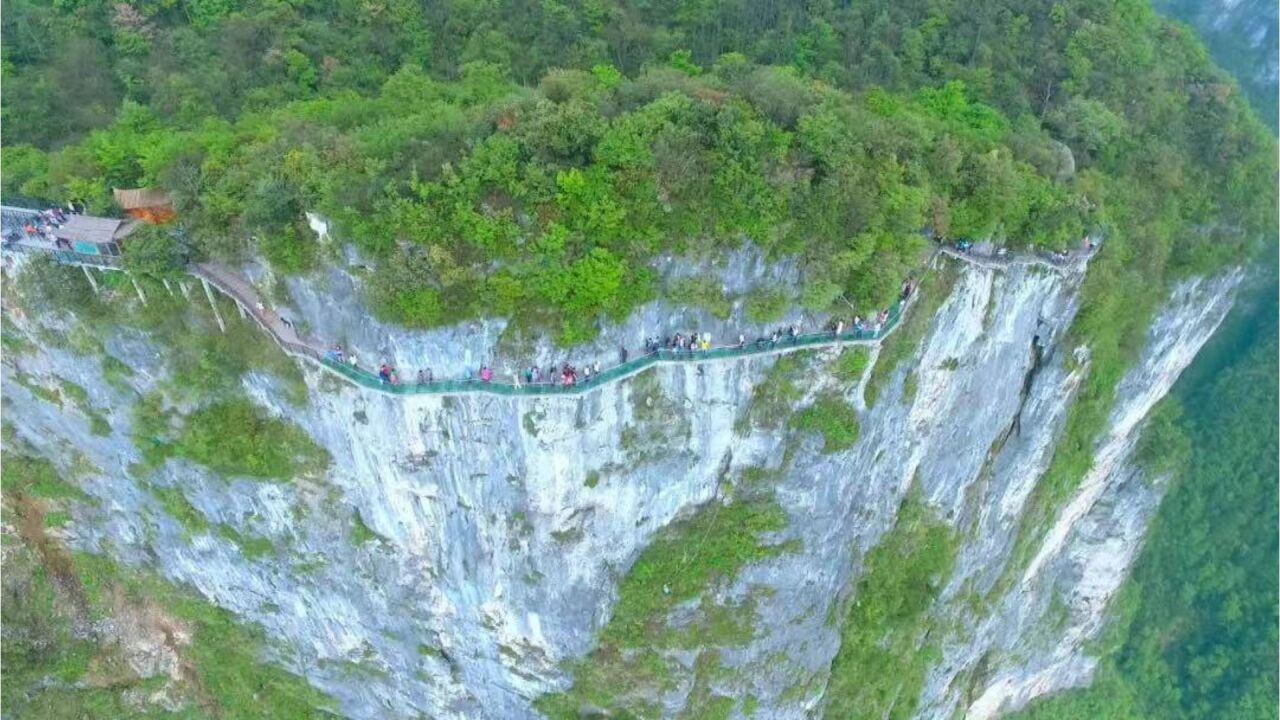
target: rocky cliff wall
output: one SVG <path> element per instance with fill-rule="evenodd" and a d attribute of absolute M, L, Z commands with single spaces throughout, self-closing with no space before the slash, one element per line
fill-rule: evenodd
<path fill-rule="evenodd" d="M 797 409 L 820 392 L 838 392 L 860 409 L 861 436 L 849 450 L 826 454 L 820 437 L 741 423 L 776 356 L 657 368 L 581 396 L 558 398 L 387 396 L 347 385 L 314 368 L 305 368 L 311 398 L 304 408 L 287 403 L 276 380 L 264 374 L 247 375 L 244 388 L 261 406 L 302 426 L 334 459 L 323 478 L 281 484 L 225 477 L 173 458 L 153 473 L 140 471 L 129 422 L 136 394 L 105 383 L 98 361 L 50 346 L 5 363 L 6 416 L 23 438 L 71 472 L 100 503 L 83 509 L 67 531 L 73 545 L 154 567 L 267 630 L 280 661 L 334 696 L 350 717 L 533 718 L 532 699 L 569 683 L 561 663 L 586 654 L 612 611 L 619 581 L 643 548 L 670 522 L 722 497 L 722 481 L 749 467 L 783 469 L 774 492 L 789 521 L 774 539 L 790 551 L 748 566 L 723 593 L 754 598 L 754 640 L 723 655 L 725 665 L 747 670 L 721 682 L 723 694 L 757 697 L 761 716 L 802 719 L 819 713 L 825 676 L 840 646 L 839 616 L 863 570 L 863 559 L 891 527 L 907 492 L 916 492 L 961 538 L 955 566 L 931 615 L 943 650 L 922 688 L 919 717 L 990 717 L 1045 692 L 1086 682 L 1094 666 L 1085 649 L 1104 621 L 1105 604 L 1123 580 L 1160 492 L 1129 460 L 1143 419 L 1225 315 L 1237 275 L 1181 285 L 1153 325 L 1147 349 L 1125 378 L 1094 468 L 1049 530 L 1032 563 L 1010 583 L 999 583 L 1026 499 L 1046 466 L 1088 364 L 1087 351 L 1063 344 L 1077 305 L 1079 277 L 1024 267 L 994 272 L 940 259 L 957 277 L 918 345 L 893 371 L 870 409 L 861 397 L 866 382 L 843 383 L 827 370 L 833 350 L 806 358 Z M 367 323 L 348 285 L 332 281 L 290 286 L 300 320 L 409 367 L 420 356 L 439 369 L 473 364 L 492 351 L 497 329 L 415 334 Z M 192 533 L 165 511 L 147 485 L 178 488 L 210 523 L 272 540 L 274 550 L 254 557 L 217 532 Z M 138 370 L 130 382 L 142 392 L 163 378 L 162 348 L 131 330 L 114 334 L 106 349 Z M 88 388 L 93 406 L 110 409 L 111 433 L 94 436 L 84 415 L 41 399 L 31 388 L 60 377 Z M 655 306 L 618 332 L 642 338 L 668 314 Z M 681 680 L 659 700 L 674 715 L 691 688 Z M 621 337 L 613 333 L 597 345 L 603 353 Z"/>

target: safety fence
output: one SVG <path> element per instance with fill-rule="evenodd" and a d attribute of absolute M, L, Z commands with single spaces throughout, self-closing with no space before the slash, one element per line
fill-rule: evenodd
<path fill-rule="evenodd" d="M 833 331 L 762 338 L 739 344 L 698 349 L 663 348 L 651 351 L 586 377 L 584 373 L 571 383 L 564 383 L 555 371 L 538 382 L 522 382 L 520 377 L 512 377 L 512 382 L 485 381 L 478 378 L 435 380 L 427 383 L 385 381 L 376 374 L 341 361 L 298 339 L 294 341 L 287 339 L 256 312 L 256 296 L 248 297 L 215 266 L 194 264 L 187 268 L 190 274 L 205 281 L 231 299 L 288 353 L 317 363 L 361 387 L 396 395 L 482 393 L 509 396 L 541 396 L 581 394 L 661 363 L 696 363 L 742 357 L 790 352 L 800 348 L 876 342 L 896 328 L 908 302 L 900 300 L 891 307 L 885 320 L 876 329 L 851 328 L 838 334 Z M 122 258 L 7 244 L 6 249 L 30 253 L 46 253 L 63 263 L 119 270 Z M 22 208 L 5 207 L 6 211 L 26 211 Z"/>
<path fill-rule="evenodd" d="M 49 248 L 23 244 L 5 244 L 4 249 L 35 255 L 46 255 L 60 263 L 71 265 L 85 265 L 107 270 L 119 270 L 123 268 L 123 256 L 114 256 L 102 254 L 89 254 L 49 247 Z"/>
<path fill-rule="evenodd" d="M 877 341 L 892 331 L 901 318 L 906 303 L 900 300 L 890 309 L 888 317 L 878 330 L 853 329 L 840 333 L 826 332 L 781 336 L 776 340 L 763 338 L 738 345 L 712 347 L 705 350 L 683 349 L 658 349 L 603 370 L 587 379 L 580 375 L 574 384 L 564 384 L 557 375 L 536 383 L 522 382 L 484 381 L 478 378 L 435 380 L 427 383 L 407 382 L 386 382 L 376 375 L 330 357 L 319 359 L 324 366 L 361 386 L 392 394 L 437 394 L 484 393 L 507 396 L 530 396 L 571 395 L 583 393 L 660 363 L 694 363 L 791 351 L 802 348 Z"/>

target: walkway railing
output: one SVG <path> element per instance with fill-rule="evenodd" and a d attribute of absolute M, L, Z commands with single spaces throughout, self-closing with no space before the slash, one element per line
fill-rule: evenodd
<path fill-rule="evenodd" d="M 329 357 L 320 358 L 320 364 L 359 385 L 387 393 L 404 395 L 425 394 L 484 393 L 507 396 L 571 395 L 585 393 L 605 384 L 635 374 L 658 363 L 697 363 L 759 355 L 777 354 L 804 348 L 878 342 L 896 327 L 908 303 L 899 300 L 890 310 L 888 317 L 879 330 L 855 329 L 841 333 L 827 332 L 782 336 L 776 342 L 766 337 L 740 345 L 718 346 L 706 350 L 674 349 L 659 349 L 603 370 L 587 379 L 581 377 L 573 384 L 564 384 L 557 378 L 534 383 L 520 382 L 483 381 L 477 378 L 440 380 L 425 383 L 385 382 L 374 374 Z"/>
<path fill-rule="evenodd" d="M 1057 254 L 1048 251 L 1038 250 L 1014 253 L 978 253 L 968 250 L 963 251 L 951 245 L 938 245 L 939 251 L 945 255 L 987 269 L 997 270 L 1019 265 L 1026 266 L 1040 266 L 1061 273 L 1084 267 L 1088 260 L 1092 255 L 1092 251 L 1079 251 Z"/>
<path fill-rule="evenodd" d="M 784 353 L 804 348 L 878 342 L 895 329 L 910 300 L 896 302 L 890 309 L 886 319 L 877 330 L 856 328 L 840 333 L 826 332 L 781 336 L 775 341 L 770 338 L 762 338 L 739 345 L 719 346 L 706 349 L 661 349 L 644 354 L 585 378 L 581 376 L 572 384 L 546 380 L 539 382 L 486 382 L 477 378 L 440 380 L 424 383 L 386 382 L 373 373 L 337 360 L 299 338 L 297 342 L 282 337 L 282 331 L 257 312 L 259 298 L 248 283 L 236 283 L 222 276 L 230 272 L 208 263 L 188 266 L 188 274 L 203 280 L 236 303 L 289 354 L 314 362 L 357 385 L 373 390 L 396 395 L 481 393 L 505 396 L 544 396 L 581 394 L 613 381 L 632 375 L 659 363 L 697 363 L 751 356 Z M 54 255 L 62 263 L 103 267 L 102 260 L 116 261 L 120 259 L 60 252 Z M 35 248 L 17 247 L 22 251 L 35 251 Z"/>
<path fill-rule="evenodd" d="M 85 265 L 108 270 L 119 270 L 123 268 L 123 257 L 118 255 L 114 256 L 110 255 L 80 253 L 73 251 L 54 248 L 45 248 L 22 244 L 6 244 L 4 249 L 33 254 L 40 254 L 50 256 L 59 263 L 73 265 Z"/>
<path fill-rule="evenodd" d="M 209 264 L 188 266 L 188 271 L 192 276 L 206 281 L 217 290 L 228 297 L 234 302 L 266 332 L 273 337 L 282 348 L 291 354 L 298 355 L 320 362 L 323 358 L 318 349 L 301 341 L 301 337 L 297 342 L 284 338 L 280 329 L 272 326 L 257 310 L 258 300 L 256 296 L 248 297 L 231 282 L 222 277 L 222 271 Z"/>

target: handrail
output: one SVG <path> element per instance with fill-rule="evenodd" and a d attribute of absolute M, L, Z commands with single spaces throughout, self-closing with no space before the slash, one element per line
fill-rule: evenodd
<path fill-rule="evenodd" d="M 209 272 L 205 267 L 192 264 L 188 269 L 189 274 L 208 282 L 222 293 L 230 298 L 245 310 L 245 314 L 249 316 L 285 350 L 297 355 L 318 361 L 323 359 L 319 351 L 312 346 L 302 343 L 296 343 L 286 340 L 260 316 L 255 307 L 250 305 L 252 299 L 242 297 L 238 291 L 213 272 Z"/>
<path fill-rule="evenodd" d="M 571 395 L 583 393 L 607 383 L 629 376 L 659 362 L 702 362 L 747 356 L 786 352 L 807 347 L 877 342 L 894 329 L 909 301 L 898 300 L 890 309 L 887 317 L 878 330 L 854 329 L 841 333 L 827 332 L 781 337 L 776 341 L 763 338 L 740 345 L 718 346 L 706 349 L 659 349 L 603 370 L 590 378 L 582 377 L 572 384 L 564 384 L 553 379 L 535 383 L 520 382 L 517 373 L 512 383 L 465 379 L 439 380 L 426 383 L 386 382 L 373 373 L 334 359 L 314 346 L 287 341 L 256 312 L 256 298 L 243 297 L 237 288 L 218 276 L 219 267 L 207 265 L 190 265 L 189 273 L 207 281 L 242 307 L 285 351 L 311 361 L 359 386 L 390 394 L 439 394 L 480 393 L 498 395 Z"/>
<path fill-rule="evenodd" d="M 361 386 L 390 394 L 400 395 L 481 393 L 504 396 L 574 395 L 588 392 L 600 386 L 634 374 L 659 363 L 703 362 L 752 356 L 784 353 L 807 348 L 856 344 L 872 344 L 880 341 L 895 329 L 909 302 L 898 301 L 890 310 L 889 316 L 879 330 L 857 329 L 841 333 L 825 332 L 782 337 L 775 341 L 764 338 L 740 345 L 717 346 L 705 350 L 683 349 L 658 349 L 606 369 L 588 379 L 580 378 L 573 384 L 566 385 L 554 379 L 532 383 L 518 381 L 512 383 L 466 379 L 437 380 L 426 383 L 385 382 L 371 372 L 354 367 L 329 357 L 320 357 L 320 363 L 328 369 Z"/>
<path fill-rule="evenodd" d="M 13 250 L 24 253 L 49 255 L 59 263 L 73 265 L 83 265 L 106 270 L 123 270 L 123 256 L 115 255 L 90 254 L 50 247 L 46 248 L 19 244 L 5 243 L 3 247 L 7 250 Z"/>
<path fill-rule="evenodd" d="M 939 245 L 938 251 L 950 257 L 987 269 L 999 269 L 1018 265 L 1043 267 L 1061 273 L 1083 265 L 1092 256 L 1092 252 L 1072 252 L 1059 257 L 1044 251 L 1032 251 L 1028 253 L 1011 253 L 1005 256 L 993 254 L 978 254 L 968 251 L 963 251 L 949 245 Z"/>

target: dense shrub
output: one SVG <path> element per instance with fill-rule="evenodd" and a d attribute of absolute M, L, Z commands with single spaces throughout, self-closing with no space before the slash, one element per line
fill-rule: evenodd
<path fill-rule="evenodd" d="M 233 398 L 208 405 L 192 413 L 175 439 L 175 451 L 178 455 L 205 465 L 218 472 L 229 475 L 243 475 L 267 479 L 288 480 L 299 474 L 321 470 L 328 465 L 328 455 L 300 428 L 286 421 L 271 417 L 246 398 Z"/>

